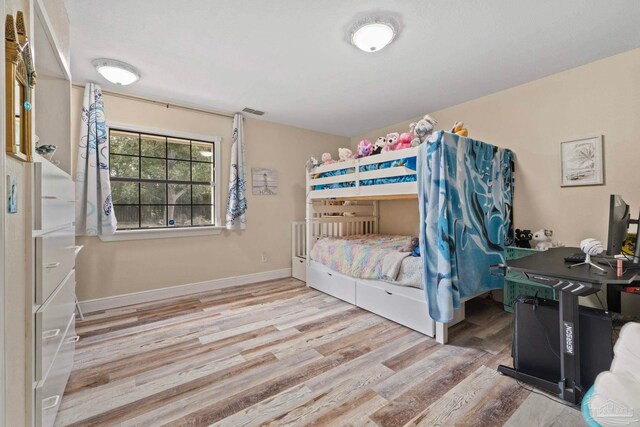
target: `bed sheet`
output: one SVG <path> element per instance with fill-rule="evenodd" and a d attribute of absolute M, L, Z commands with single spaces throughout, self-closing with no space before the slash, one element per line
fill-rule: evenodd
<path fill-rule="evenodd" d="M 311 259 L 333 270 L 352 277 L 373 280 L 380 280 L 399 285 L 423 289 L 422 272 L 420 257 L 410 257 L 410 253 L 398 252 L 400 248 L 407 245 L 411 241 L 411 236 L 385 235 L 372 235 L 359 235 L 337 238 L 329 237 L 318 240 L 313 247 L 310 254 Z"/>

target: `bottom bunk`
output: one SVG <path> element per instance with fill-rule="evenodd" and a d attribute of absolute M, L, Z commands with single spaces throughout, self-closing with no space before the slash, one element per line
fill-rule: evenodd
<path fill-rule="evenodd" d="M 340 273 L 325 266 L 318 262 L 312 260 L 308 262 L 307 276 L 307 285 L 311 287 L 422 333 L 435 338 L 441 343 L 447 343 L 447 327 L 464 320 L 464 302 L 456 312 L 456 315 L 451 323 L 444 325 L 434 321 L 428 314 L 428 309 L 423 290 L 413 287 L 404 286 L 380 280 L 372 280 L 356 278 Z"/>

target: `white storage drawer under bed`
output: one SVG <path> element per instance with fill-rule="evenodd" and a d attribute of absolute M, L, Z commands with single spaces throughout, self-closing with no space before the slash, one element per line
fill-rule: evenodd
<path fill-rule="evenodd" d="M 422 294 L 422 290 L 411 288 L 405 288 L 395 285 L 382 283 L 375 281 L 367 281 L 357 280 L 356 287 L 356 305 L 367 310 L 393 321 L 430 336 L 435 336 L 435 322 L 429 317 L 427 305 Z M 409 295 L 416 294 L 417 299 Z"/>
<path fill-rule="evenodd" d="M 35 378 L 38 382 L 43 379 L 53 362 L 65 334 L 70 319 L 74 320 L 75 310 L 75 272 L 73 269 L 63 283 L 55 291 L 51 297 L 35 314 L 35 332 L 36 348 Z"/>
<path fill-rule="evenodd" d="M 307 262 L 305 258 L 294 256 L 292 259 L 292 277 L 305 282 L 307 281 L 307 276 L 306 272 L 307 268 L 306 263 Z"/>
<path fill-rule="evenodd" d="M 45 427 L 50 427 L 54 425 L 59 406 L 71 372 L 73 367 L 75 347 L 78 337 L 75 332 L 75 319 L 72 317 L 65 331 L 63 339 L 47 376 L 35 389 L 35 411 L 36 421 L 35 425 Z"/>
<path fill-rule="evenodd" d="M 50 233 L 46 234 L 35 239 L 36 254 L 36 271 L 35 304 L 39 305 L 45 302 L 53 292 L 74 267 L 75 261 L 75 227 L 69 227 Z"/>
<path fill-rule="evenodd" d="M 352 304 L 356 305 L 356 283 L 355 279 L 336 272 L 314 261 L 311 261 L 307 273 L 307 284 L 311 287 Z"/>

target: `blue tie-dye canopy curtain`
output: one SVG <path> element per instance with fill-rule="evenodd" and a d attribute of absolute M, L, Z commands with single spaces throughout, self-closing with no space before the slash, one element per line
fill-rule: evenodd
<path fill-rule="evenodd" d="M 445 132 L 438 132 L 426 143 L 420 146 L 417 172 L 421 226 L 420 235 L 420 247 L 424 270 L 424 282 L 430 317 L 437 321 L 447 323 L 453 319 L 454 309 L 459 308 L 461 299 L 475 295 L 482 291 L 503 288 L 504 279 L 489 274 L 489 265 L 504 263 L 504 246 L 512 242 L 513 152 L 488 144 Z"/>
<path fill-rule="evenodd" d="M 88 83 L 85 88 L 81 120 L 81 129 L 78 150 L 76 180 L 76 234 L 92 236 L 113 234 L 116 230 L 117 223 L 112 202 L 109 172 L 109 143 L 108 132 L 105 120 L 103 99 L 100 86 L 93 83 Z"/>
<path fill-rule="evenodd" d="M 243 116 L 240 114 L 235 114 L 233 122 L 232 141 L 230 165 L 230 173 L 226 217 L 226 228 L 232 230 L 246 228 L 246 216 L 247 204 L 246 200 L 245 161 L 243 125 Z"/>

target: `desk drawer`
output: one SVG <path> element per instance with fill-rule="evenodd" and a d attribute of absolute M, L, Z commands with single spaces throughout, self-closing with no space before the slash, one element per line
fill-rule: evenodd
<path fill-rule="evenodd" d="M 355 304 L 356 293 L 355 286 L 355 279 L 343 275 L 327 268 L 317 263 L 312 263 L 307 273 L 308 284 L 309 286 L 350 303 Z"/>
<path fill-rule="evenodd" d="M 60 169 L 48 162 L 45 161 L 40 163 L 34 163 L 34 186 L 35 192 L 34 197 L 35 201 L 34 212 L 34 229 L 39 230 L 46 230 L 71 224 L 75 219 L 75 185 L 70 176 Z"/>
<path fill-rule="evenodd" d="M 36 256 L 36 277 L 35 304 L 39 305 L 45 302 L 62 281 L 74 267 L 75 259 L 75 227 L 68 227 L 61 230 L 35 238 Z"/>
<path fill-rule="evenodd" d="M 75 312 L 75 271 L 72 271 L 61 286 L 59 286 L 51 297 L 35 314 L 35 353 L 36 357 L 35 370 L 35 374 L 36 382 L 44 379 L 48 371 L 51 366 L 62 341 L 70 318 L 73 320 Z"/>
<path fill-rule="evenodd" d="M 78 337 L 75 333 L 75 320 L 72 318 L 68 324 L 64 338 L 55 357 L 49 373 L 46 378 L 35 390 L 36 418 L 36 426 L 49 427 L 54 425 L 56 416 L 61 402 L 66 385 L 73 367 L 75 348 Z"/>

